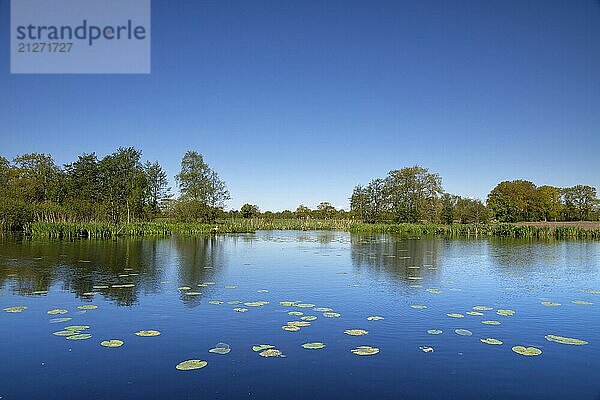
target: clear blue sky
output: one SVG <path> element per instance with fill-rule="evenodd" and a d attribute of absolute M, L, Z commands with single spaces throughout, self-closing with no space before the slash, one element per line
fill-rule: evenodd
<path fill-rule="evenodd" d="M 448 192 L 483 198 L 498 181 L 522 178 L 542 184 L 565 186 L 582 183 L 600 187 L 600 1 L 384 1 L 244 1 L 152 0 L 152 73 L 148 75 L 9 75 L 9 1 L 0 0 L 0 154 L 8 158 L 27 152 L 50 152 L 58 163 L 70 162 L 83 152 L 110 153 L 119 146 L 137 146 L 148 160 L 158 160 L 173 180 L 185 150 L 198 150 L 227 183 L 232 196 L 227 208 L 237 208 L 246 202 L 257 203 L 261 209 L 294 209 L 300 202 L 313 207 L 322 200 L 347 208 L 353 186 L 386 175 L 388 171 L 417 163 L 439 173 Z"/>

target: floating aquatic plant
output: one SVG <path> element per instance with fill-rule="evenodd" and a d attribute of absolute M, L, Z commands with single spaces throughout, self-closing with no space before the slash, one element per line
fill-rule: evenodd
<path fill-rule="evenodd" d="M 55 309 L 47 311 L 47 314 L 51 315 L 55 315 L 64 314 L 68 312 L 68 310 L 62 309 Z"/>
<path fill-rule="evenodd" d="M 286 331 L 290 331 L 292 332 L 299 331 L 300 329 L 300 327 L 291 325 L 286 325 L 282 326 L 282 329 Z"/>
<path fill-rule="evenodd" d="M 537 356 L 541 354 L 542 354 L 542 350 L 539 349 L 534 347 L 526 347 L 518 345 L 519 346 L 516 346 L 512 347 L 512 351 L 518 354 L 526 356 Z"/>
<path fill-rule="evenodd" d="M 279 304 L 283 306 L 288 307 L 294 306 L 297 302 L 289 301 L 280 301 L 280 303 Z"/>
<path fill-rule="evenodd" d="M 260 356 L 265 357 L 283 357 L 283 353 L 279 350 L 274 348 L 270 348 L 259 352 L 259 354 Z"/>
<path fill-rule="evenodd" d="M 121 347 L 124 343 L 123 341 L 115 339 L 111 339 L 113 340 L 106 340 L 101 342 L 100 345 L 104 347 L 114 348 L 119 347 Z"/>
<path fill-rule="evenodd" d="M 414 309 L 425 309 L 428 307 L 425 305 L 411 305 L 410 307 Z"/>
<path fill-rule="evenodd" d="M 445 315 L 449 316 L 447 317 L 458 318 L 464 318 L 464 315 L 457 313 L 449 313 Z"/>
<path fill-rule="evenodd" d="M 19 313 L 23 311 L 28 309 L 28 307 L 26 306 L 16 306 L 12 307 L 8 307 L 3 309 L 3 311 L 10 313 Z"/>
<path fill-rule="evenodd" d="M 311 323 L 307 321 L 291 321 L 287 323 L 290 326 L 304 327 L 312 325 L 311 324 Z"/>
<path fill-rule="evenodd" d="M 337 318 L 341 316 L 341 314 L 340 313 L 332 312 L 324 312 L 323 315 L 324 317 L 331 318 Z"/>
<path fill-rule="evenodd" d="M 312 311 L 321 312 L 330 312 L 334 310 L 328 307 L 317 307 L 312 309 L 314 310 Z"/>
<path fill-rule="evenodd" d="M 303 348 L 308 349 L 322 349 L 326 347 L 327 346 L 323 343 L 319 342 L 308 342 L 310 343 L 305 343 L 301 345 Z"/>
<path fill-rule="evenodd" d="M 589 343 L 586 341 L 574 338 L 565 337 L 549 334 L 545 336 L 546 340 L 563 344 L 574 345 L 585 345 Z"/>
<path fill-rule="evenodd" d="M 85 340 L 90 338 L 93 336 L 90 334 L 73 334 L 75 335 L 67 336 L 66 335 L 66 339 L 69 340 Z"/>
<path fill-rule="evenodd" d="M 208 364 L 206 361 L 202 360 L 193 359 L 191 360 L 187 360 L 180 363 L 176 365 L 176 369 L 178 370 L 185 371 L 194 370 L 203 368 Z"/>
<path fill-rule="evenodd" d="M 465 329 L 455 329 L 455 331 L 454 332 L 459 335 L 466 336 L 471 336 L 472 334 L 473 333 L 469 330 Z"/>
<path fill-rule="evenodd" d="M 500 321 L 490 320 L 485 320 L 480 322 L 483 324 L 490 325 L 500 325 L 501 323 Z"/>
<path fill-rule="evenodd" d="M 363 356 L 368 356 L 373 355 L 379 353 L 379 348 L 374 347 L 370 346 L 366 346 L 362 345 L 364 346 L 359 346 L 354 349 L 351 350 L 352 353 L 356 355 Z"/>
<path fill-rule="evenodd" d="M 243 313 L 249 311 L 247 310 L 249 309 L 245 308 L 238 307 L 233 309 L 236 313 L 237 312 Z"/>
<path fill-rule="evenodd" d="M 244 305 L 250 307 L 258 307 L 263 306 L 269 304 L 269 302 L 263 301 L 257 301 L 255 302 L 245 302 Z"/>
<path fill-rule="evenodd" d="M 427 353 L 433 352 L 435 350 L 431 347 L 427 346 L 420 346 L 419 349 L 424 352 Z"/>
<path fill-rule="evenodd" d="M 157 336 L 161 334 L 161 332 L 157 330 L 140 330 L 142 331 L 135 332 L 135 335 L 142 337 L 152 337 Z"/>
<path fill-rule="evenodd" d="M 353 336 L 360 336 L 368 334 L 368 331 L 361 329 L 349 329 L 344 331 L 345 334 Z"/>
<path fill-rule="evenodd" d="M 472 308 L 472 309 L 476 311 L 486 311 L 493 310 L 493 308 L 491 307 L 481 305 L 477 305 Z"/>
<path fill-rule="evenodd" d="M 600 294 L 600 290 L 585 289 L 581 291 L 585 293 L 597 295 Z"/>
<path fill-rule="evenodd" d="M 552 307 L 561 306 L 561 303 L 552 302 L 548 301 L 542 301 L 541 303 L 542 305 Z"/>
<path fill-rule="evenodd" d="M 207 302 L 212 305 L 218 305 L 223 304 L 223 301 L 216 300 L 212 300 L 212 301 Z"/>
<path fill-rule="evenodd" d="M 433 335 L 438 335 L 443 333 L 443 331 L 441 330 L 435 329 L 431 329 L 426 331 L 428 332 L 426 333 Z"/>
<path fill-rule="evenodd" d="M 297 307 L 304 308 L 311 308 L 315 307 L 315 304 L 305 303 L 299 303 L 294 305 Z"/>
<path fill-rule="evenodd" d="M 91 310 L 96 309 L 99 307 L 96 305 L 90 304 L 88 305 L 83 305 L 77 306 L 78 309 L 83 310 Z"/>
<path fill-rule="evenodd" d="M 187 286 L 182 286 L 177 288 L 179 289 L 177 290 L 184 291 L 191 290 L 191 287 Z"/>
<path fill-rule="evenodd" d="M 385 317 L 377 316 L 370 316 L 366 318 L 368 319 L 366 320 L 372 321 L 376 321 L 385 319 L 383 318 Z"/>
<path fill-rule="evenodd" d="M 61 323 L 66 322 L 72 320 L 72 318 L 70 317 L 63 317 L 61 318 L 56 318 L 50 319 L 49 323 Z"/>
<path fill-rule="evenodd" d="M 506 309 L 501 309 L 497 310 L 496 314 L 502 316 L 514 316 L 516 312 L 514 310 Z"/>
<path fill-rule="evenodd" d="M 288 315 L 295 316 L 301 316 L 305 313 L 297 311 L 296 311 L 295 311 L 288 312 Z"/>
<path fill-rule="evenodd" d="M 256 352 L 261 352 L 261 351 L 274 348 L 275 346 L 267 344 L 258 344 L 260 345 L 256 345 L 252 346 L 252 350 Z"/>
<path fill-rule="evenodd" d="M 439 294 L 443 292 L 439 289 L 433 288 L 429 288 L 425 290 L 428 291 L 430 293 L 435 294 Z"/>
<path fill-rule="evenodd" d="M 231 350 L 229 345 L 225 343 L 221 342 L 216 344 L 214 348 L 210 349 L 209 352 L 218 354 L 223 355 L 228 354 Z"/>
<path fill-rule="evenodd" d="M 483 338 L 479 340 L 483 343 L 491 345 L 502 345 L 503 343 L 503 342 L 497 339 L 491 338 Z"/>
<path fill-rule="evenodd" d="M 303 316 L 302 315 L 301 320 L 308 321 L 313 321 L 317 319 L 317 317 L 316 316 L 306 315 L 308 316 Z"/>
<path fill-rule="evenodd" d="M 593 305 L 593 303 L 588 301 L 580 300 L 573 300 L 572 302 L 573 304 L 584 305 Z"/>

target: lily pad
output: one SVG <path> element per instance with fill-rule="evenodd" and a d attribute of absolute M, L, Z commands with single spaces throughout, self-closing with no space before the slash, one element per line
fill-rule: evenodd
<path fill-rule="evenodd" d="M 600 290 L 585 289 L 581 291 L 585 293 L 597 295 L 600 294 Z"/>
<path fill-rule="evenodd" d="M 344 331 L 345 334 L 353 336 L 360 336 L 368 334 L 368 331 L 361 329 L 349 329 Z"/>
<path fill-rule="evenodd" d="M 471 336 L 472 334 L 473 333 L 469 330 L 465 329 L 455 329 L 455 331 L 454 332 L 459 335 L 466 336 Z"/>
<path fill-rule="evenodd" d="M 303 327 L 310 326 L 311 324 L 310 322 L 306 321 L 291 321 L 287 323 L 287 325 L 292 326 Z"/>
<path fill-rule="evenodd" d="M 85 340 L 90 338 L 93 336 L 90 334 L 83 334 L 79 333 L 81 334 L 76 334 L 69 336 L 66 337 L 67 340 Z"/>
<path fill-rule="evenodd" d="M 279 350 L 274 348 L 270 348 L 262 351 L 258 354 L 263 357 L 282 357 L 283 355 L 283 353 Z"/>
<path fill-rule="evenodd" d="M 90 304 L 88 305 L 83 305 L 77 306 L 78 309 L 85 310 L 91 310 L 96 309 L 99 307 L 96 305 Z"/>
<path fill-rule="evenodd" d="M 237 308 L 232 309 L 236 312 L 240 312 L 241 313 L 246 312 L 249 310 L 246 308 L 237 307 Z"/>
<path fill-rule="evenodd" d="M 317 307 L 312 309 L 314 310 L 312 311 L 321 312 L 330 312 L 334 310 L 328 307 Z"/>
<path fill-rule="evenodd" d="M 106 340 L 101 342 L 100 345 L 104 347 L 114 348 L 119 347 L 121 347 L 124 343 L 123 341 L 115 339 L 111 339 L 113 340 Z"/>
<path fill-rule="evenodd" d="M 269 304 L 269 302 L 263 301 L 258 301 L 254 302 L 245 302 L 244 305 L 248 307 L 258 307 L 263 306 L 267 304 Z"/>
<path fill-rule="evenodd" d="M 431 329 L 426 331 L 428 332 L 426 333 L 433 335 L 438 335 L 443 333 L 443 331 L 441 330 L 435 329 Z"/>
<path fill-rule="evenodd" d="M 541 302 L 542 305 L 552 307 L 561 306 L 561 303 L 552 302 L 548 301 L 545 301 Z"/>
<path fill-rule="evenodd" d="M 180 363 L 176 365 L 176 369 L 178 370 L 185 371 L 194 370 L 203 368 L 208 364 L 206 361 L 202 360 L 193 359 L 191 360 L 187 360 Z"/>
<path fill-rule="evenodd" d="M 75 325 L 71 326 L 68 326 L 64 328 L 64 330 L 75 331 L 81 331 L 86 330 L 90 328 L 90 326 L 86 325 Z"/>
<path fill-rule="evenodd" d="M 537 356 L 541 354 L 542 354 L 542 350 L 539 349 L 534 347 L 528 347 L 520 346 L 521 345 L 512 347 L 512 351 L 513 351 L 518 354 L 526 356 Z"/>
<path fill-rule="evenodd" d="M 419 349 L 424 352 L 427 353 L 433 352 L 435 350 L 432 347 L 428 346 L 420 346 Z"/>
<path fill-rule="evenodd" d="M 294 305 L 297 307 L 302 308 L 311 308 L 315 307 L 315 304 L 305 303 L 299 303 Z"/>
<path fill-rule="evenodd" d="M 261 352 L 261 351 L 274 348 L 275 346 L 267 344 L 258 344 L 260 345 L 256 345 L 252 346 L 252 350 L 256 352 Z"/>
<path fill-rule="evenodd" d="M 225 343 L 221 342 L 220 342 L 213 348 L 208 351 L 211 353 L 213 353 L 223 355 L 228 354 L 231 350 L 229 345 Z"/>
<path fill-rule="evenodd" d="M 503 343 L 503 342 L 497 339 L 491 338 L 483 338 L 479 340 L 483 343 L 491 345 L 502 345 Z"/>
<path fill-rule="evenodd" d="M 572 302 L 573 304 L 584 305 L 593 305 L 593 303 L 588 301 L 580 300 L 573 300 Z"/>
<path fill-rule="evenodd" d="M 212 300 L 212 301 L 207 302 L 212 305 L 218 305 L 223 304 L 223 301 L 216 300 Z"/>
<path fill-rule="evenodd" d="M 485 320 L 480 322 L 483 324 L 490 325 L 500 325 L 501 323 L 500 321 L 490 320 Z"/>
<path fill-rule="evenodd" d="M 484 314 L 480 312 L 474 311 L 468 311 L 464 313 L 471 316 L 483 316 Z"/>
<path fill-rule="evenodd" d="M 558 343 L 572 345 L 585 345 L 589 343 L 586 341 L 574 338 L 565 337 L 549 334 L 544 337 L 549 341 L 556 342 Z"/>
<path fill-rule="evenodd" d="M 161 332 L 157 330 L 140 330 L 142 331 L 135 332 L 135 335 L 142 337 L 152 337 L 157 336 L 161 334 Z"/>
<path fill-rule="evenodd" d="M 506 309 L 501 309 L 497 310 L 496 314 L 502 316 L 514 316 L 516 312 L 514 310 Z"/>
<path fill-rule="evenodd" d="M 381 316 L 370 316 L 366 318 L 368 319 L 367 320 L 371 321 L 375 321 L 382 320 L 385 318 Z"/>
<path fill-rule="evenodd" d="M 302 344 L 302 347 L 306 349 L 322 349 L 326 347 L 327 346 L 323 343 L 319 342 L 308 342 L 310 343 L 306 343 Z"/>
<path fill-rule="evenodd" d="M 185 295 L 192 296 L 197 296 L 202 294 L 201 292 L 189 291 L 185 292 Z"/>
<path fill-rule="evenodd" d="M 303 316 L 302 315 L 301 320 L 308 321 L 313 321 L 317 319 L 317 317 L 316 316 L 306 315 L 308 316 Z"/>
<path fill-rule="evenodd" d="M 370 346 L 359 346 L 351 350 L 352 353 L 356 355 L 363 356 L 368 356 L 377 354 L 380 351 L 379 348 L 374 347 Z"/>
<path fill-rule="evenodd" d="M 182 286 L 177 288 L 179 289 L 177 290 L 184 291 L 191 290 L 191 287 L 187 286 Z"/>
<path fill-rule="evenodd" d="M 300 329 L 300 327 L 291 325 L 286 325 L 282 326 L 282 329 L 286 331 L 290 331 L 292 332 L 299 331 Z"/>
<path fill-rule="evenodd" d="M 472 309 L 476 311 L 486 311 L 493 310 L 493 308 L 491 307 L 481 305 L 477 305 L 472 308 Z"/>
<path fill-rule="evenodd" d="M 47 314 L 51 315 L 55 315 L 64 314 L 68 312 L 68 310 L 62 309 L 55 309 L 47 311 Z"/>
<path fill-rule="evenodd" d="M 241 304 L 241 301 L 228 301 L 227 304 L 232 305 L 237 305 Z"/>
<path fill-rule="evenodd" d="M 425 309 L 428 307 L 425 305 L 411 305 L 410 307 L 414 309 Z"/>
<path fill-rule="evenodd" d="M 28 309 L 28 307 L 26 306 L 17 306 L 13 307 L 8 307 L 3 309 L 3 311 L 10 313 L 19 313 L 23 311 Z"/>
<path fill-rule="evenodd" d="M 60 323 L 67 322 L 73 319 L 70 317 L 63 317 L 61 318 L 56 318 L 50 319 L 49 323 Z"/>
<path fill-rule="evenodd" d="M 295 316 L 301 316 L 305 313 L 297 311 L 296 311 L 295 311 L 288 312 L 288 315 Z"/>
<path fill-rule="evenodd" d="M 53 332 L 53 335 L 58 336 L 70 336 L 78 333 L 77 331 L 69 330 L 60 330 L 62 331 Z"/>
<path fill-rule="evenodd" d="M 336 318 L 341 317 L 341 315 L 340 313 L 332 312 L 324 312 L 323 315 L 324 317 L 331 318 Z"/>
<path fill-rule="evenodd" d="M 464 315 L 457 313 L 449 313 L 445 315 L 449 316 L 447 317 L 458 318 L 464 318 Z"/>
<path fill-rule="evenodd" d="M 286 307 L 290 307 L 295 305 L 296 303 L 297 302 L 289 301 L 281 301 L 279 304 Z"/>

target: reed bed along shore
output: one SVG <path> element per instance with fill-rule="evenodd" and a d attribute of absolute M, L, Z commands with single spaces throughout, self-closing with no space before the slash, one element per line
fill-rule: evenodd
<path fill-rule="evenodd" d="M 140 222 L 117 224 L 95 222 L 85 223 L 55 222 L 36 222 L 26 226 L 24 234 L 36 237 L 65 238 L 102 238 L 144 236 L 199 235 L 233 233 L 250 233 L 260 230 L 325 230 L 380 234 L 385 233 L 403 235 L 410 237 L 440 236 L 447 237 L 488 237 L 578 239 L 600 239 L 600 225 L 596 224 L 580 226 L 576 224 L 566 226 L 558 224 L 531 225 L 507 224 L 454 224 L 450 225 L 428 224 L 368 224 L 351 220 L 283 219 L 270 219 L 256 218 L 252 219 L 231 219 L 221 220 L 213 224 L 169 222 Z"/>

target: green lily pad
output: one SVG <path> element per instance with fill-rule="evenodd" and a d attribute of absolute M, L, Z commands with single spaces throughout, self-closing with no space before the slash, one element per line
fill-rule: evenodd
<path fill-rule="evenodd" d="M 302 347 L 306 349 L 322 349 L 326 347 L 327 346 L 323 343 L 319 342 L 308 342 L 310 343 L 306 343 L 302 344 Z"/>
<path fill-rule="evenodd" d="M 597 295 L 600 294 L 600 290 L 585 289 L 581 291 L 585 293 Z"/>
<path fill-rule="evenodd" d="M 480 312 L 474 311 L 468 311 L 464 313 L 471 316 L 483 316 L 484 314 Z"/>
<path fill-rule="evenodd" d="M 454 332 L 459 335 L 466 336 L 471 336 L 472 334 L 473 333 L 469 330 L 465 329 L 455 329 L 455 331 Z"/>
<path fill-rule="evenodd" d="M 332 312 L 324 312 L 323 315 L 324 317 L 331 318 L 336 318 L 341 317 L 341 315 L 340 313 Z"/>
<path fill-rule="evenodd" d="M 212 301 L 207 302 L 212 305 L 218 305 L 223 304 L 223 301 L 216 300 L 212 300 Z"/>
<path fill-rule="evenodd" d="M 491 307 L 480 305 L 476 305 L 478 306 L 474 306 L 472 309 L 476 311 L 486 311 L 493 310 L 493 308 Z"/>
<path fill-rule="evenodd" d="M 187 291 L 186 290 L 185 295 L 190 296 L 197 296 L 203 294 L 200 292 L 191 291 Z"/>
<path fill-rule="evenodd" d="M 588 301 L 580 300 L 573 300 L 572 302 L 573 304 L 584 305 L 593 305 L 593 303 Z"/>
<path fill-rule="evenodd" d="M 263 357 L 283 357 L 283 353 L 279 350 L 274 348 L 270 348 L 262 351 L 258 354 Z"/>
<path fill-rule="evenodd" d="M 90 304 L 88 305 L 83 305 L 77 306 L 78 309 L 85 310 L 91 310 L 96 309 L 99 307 L 96 305 Z"/>
<path fill-rule="evenodd" d="M 515 315 L 515 311 L 514 310 L 506 309 L 500 309 L 498 310 L 497 310 L 496 314 L 502 316 L 513 316 Z"/>
<path fill-rule="evenodd" d="M 308 316 L 303 316 L 302 315 L 301 320 L 308 321 L 313 321 L 317 319 L 317 317 L 316 316 L 306 315 Z"/>
<path fill-rule="evenodd" d="M 445 315 L 449 316 L 447 317 L 458 318 L 464 318 L 464 315 L 457 313 L 449 313 Z"/>
<path fill-rule="evenodd" d="M 543 353 L 540 349 L 533 347 L 515 346 L 511 348 L 515 353 L 526 356 L 537 356 Z"/>
<path fill-rule="evenodd" d="M 297 307 L 302 308 L 311 308 L 315 307 L 315 304 L 305 303 L 299 303 L 294 305 Z"/>
<path fill-rule="evenodd" d="M 426 291 L 428 291 L 430 293 L 435 294 L 439 294 L 443 292 L 439 289 L 433 288 L 427 288 Z"/>
<path fill-rule="evenodd" d="M 53 332 L 53 335 L 58 336 L 70 336 L 78 333 L 77 331 L 69 330 L 63 330 L 59 331 Z"/>
<path fill-rule="evenodd" d="M 249 309 L 245 308 L 238 307 L 233 309 L 236 313 L 237 312 L 243 313 L 249 311 L 247 310 Z"/>
<path fill-rule="evenodd" d="M 321 312 L 332 312 L 333 310 L 333 309 L 326 307 L 317 307 L 312 309 L 314 310 L 312 311 Z"/>
<path fill-rule="evenodd" d="M 299 331 L 300 329 L 300 327 L 291 325 L 286 325 L 282 326 L 282 329 L 286 331 L 290 331 L 292 332 Z"/>
<path fill-rule="evenodd" d="M 545 301 L 541 302 L 542 305 L 552 307 L 561 306 L 561 303 L 552 302 L 548 301 Z"/>
<path fill-rule="evenodd" d="M 261 352 L 261 351 L 274 348 L 275 346 L 267 344 L 258 344 L 260 345 L 256 345 L 252 346 L 252 350 L 256 352 Z"/>
<path fill-rule="evenodd" d="M 238 287 L 234 285 L 233 285 L 226 285 L 225 288 L 228 289 L 234 289 Z"/>
<path fill-rule="evenodd" d="M 414 309 L 425 309 L 428 307 L 425 305 L 411 305 L 410 307 Z"/>
<path fill-rule="evenodd" d="M 157 336 L 161 334 L 161 332 L 157 330 L 140 330 L 142 331 L 135 332 L 135 335 L 142 337 L 152 337 Z"/>
<path fill-rule="evenodd" d="M 70 317 L 63 317 L 61 318 L 56 318 L 50 319 L 49 323 L 60 323 L 67 322 L 73 319 Z"/>
<path fill-rule="evenodd" d="M 81 331 L 86 330 L 90 328 L 90 326 L 86 325 L 75 325 L 71 326 L 68 326 L 64 328 L 64 330 L 75 331 Z"/>
<path fill-rule="evenodd" d="M 228 301 L 227 304 L 232 305 L 237 305 L 241 304 L 241 301 Z"/>
<path fill-rule="evenodd" d="M 83 334 L 79 333 L 81 334 L 76 334 L 69 336 L 66 337 L 67 340 L 85 340 L 90 338 L 93 336 L 90 334 Z"/>
<path fill-rule="evenodd" d="M 26 306 L 16 306 L 12 307 L 8 307 L 3 309 L 3 311 L 10 313 L 19 313 L 23 311 L 28 309 L 28 307 Z"/>
<path fill-rule="evenodd" d="M 480 322 L 483 324 L 490 325 L 500 325 L 501 323 L 500 321 L 490 320 L 485 320 Z"/>
<path fill-rule="evenodd" d="M 263 306 L 269 304 L 269 302 L 263 301 L 257 301 L 255 302 L 245 302 L 244 305 L 248 307 L 258 307 Z"/>
<path fill-rule="evenodd" d="M 286 307 L 290 307 L 295 305 L 296 303 L 297 302 L 289 301 L 281 301 L 279 304 Z"/>
<path fill-rule="evenodd" d="M 370 316 L 366 318 L 368 319 L 366 320 L 372 321 L 376 321 L 385 319 L 383 318 L 385 317 L 377 316 Z"/>
<path fill-rule="evenodd" d="M 213 348 L 208 351 L 211 353 L 213 353 L 223 355 L 228 354 L 231 350 L 229 345 L 225 343 L 221 342 L 220 342 Z"/>
<path fill-rule="evenodd" d="M 302 316 L 304 313 L 297 311 L 292 311 L 287 313 L 289 314 L 287 315 L 296 316 Z"/>
<path fill-rule="evenodd" d="M 121 347 L 124 343 L 123 341 L 115 339 L 111 339 L 113 340 L 106 340 L 101 342 L 100 345 L 104 347 L 112 348 Z"/>
<path fill-rule="evenodd" d="M 68 310 L 62 309 L 55 309 L 47 311 L 47 314 L 51 315 L 55 315 L 64 314 L 68 312 Z"/>
<path fill-rule="evenodd" d="M 185 371 L 194 370 L 203 368 L 208 364 L 206 361 L 202 360 L 193 359 L 191 360 L 187 360 L 180 363 L 176 365 L 176 369 L 178 370 Z"/>
<path fill-rule="evenodd" d="M 352 353 L 356 355 L 363 356 L 368 356 L 377 354 L 380 351 L 379 348 L 374 347 L 370 346 L 359 346 L 351 350 Z"/>
<path fill-rule="evenodd" d="M 287 323 L 287 325 L 292 326 L 303 327 L 310 326 L 311 324 L 310 322 L 306 321 L 291 321 Z"/>
<path fill-rule="evenodd" d="M 419 349 L 424 352 L 427 353 L 433 352 L 435 350 L 432 347 L 428 346 L 420 346 Z"/>
<path fill-rule="evenodd" d="M 349 329 L 344 331 L 345 334 L 353 336 L 360 336 L 368 334 L 368 331 L 361 329 Z"/>
<path fill-rule="evenodd" d="M 483 343 L 491 345 L 502 345 L 503 343 L 503 342 L 497 339 L 491 338 L 483 338 L 479 340 Z"/>
<path fill-rule="evenodd" d="M 556 342 L 558 343 L 572 345 L 585 345 L 589 343 L 586 341 L 574 338 L 565 337 L 549 334 L 544 337 L 549 341 Z"/>
<path fill-rule="evenodd" d="M 435 329 L 431 329 L 426 331 L 428 332 L 426 333 L 433 335 L 438 335 L 443 333 L 443 331 L 441 330 Z"/>
<path fill-rule="evenodd" d="M 184 291 L 191 290 L 191 287 L 187 286 L 182 286 L 177 288 L 179 289 L 177 290 Z"/>

